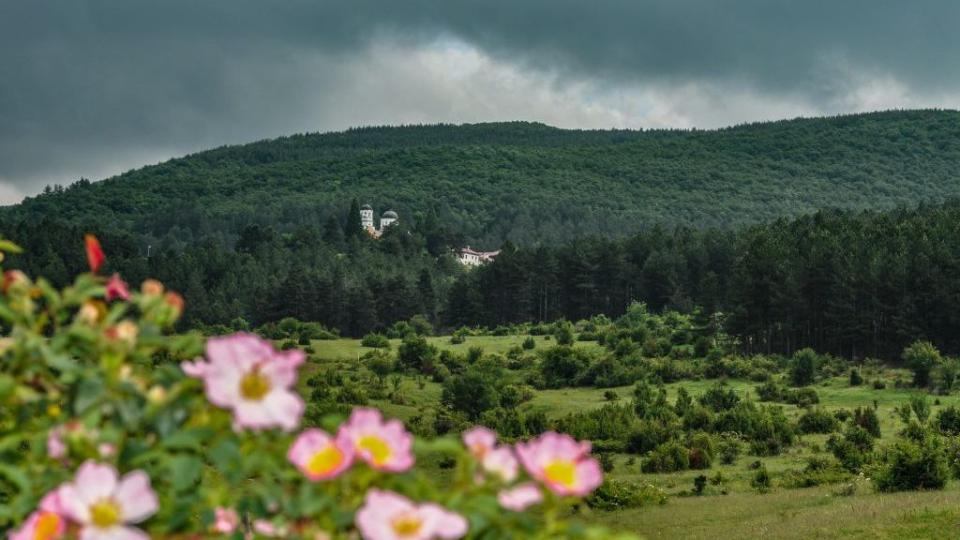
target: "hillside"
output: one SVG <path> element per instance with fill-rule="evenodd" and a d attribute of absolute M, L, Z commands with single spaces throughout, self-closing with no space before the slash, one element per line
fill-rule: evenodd
<path fill-rule="evenodd" d="M 364 128 L 338 133 L 300 135 L 201 152 L 94 183 L 83 182 L 33 198 L 3 211 L 8 219 L 54 217 L 85 225 L 115 226 L 154 238 L 215 233 L 231 238 L 242 227 L 254 221 L 284 229 L 296 224 L 322 225 L 332 213 L 343 219 L 352 197 L 372 203 L 380 211 L 393 207 L 404 220 L 431 210 L 472 243 L 494 247 L 507 238 L 521 244 L 557 241 L 590 234 L 622 236 L 655 224 L 710 227 L 762 222 L 824 208 L 885 208 L 960 195 L 960 114 L 956 111 L 905 111 L 762 123 L 709 131 L 579 131 L 521 122 L 486 124 Z"/>

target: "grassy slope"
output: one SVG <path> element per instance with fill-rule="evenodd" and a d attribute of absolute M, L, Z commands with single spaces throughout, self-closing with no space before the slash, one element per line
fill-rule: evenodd
<path fill-rule="evenodd" d="M 780 475 L 791 469 L 802 469 L 806 457 L 813 454 L 816 446 L 823 448 L 827 435 L 806 435 L 783 455 L 762 460 L 773 477 L 774 491 L 761 496 L 749 488 L 749 480 L 753 472 L 747 467 L 756 457 L 742 456 L 735 465 L 716 465 L 708 471 L 686 471 L 668 474 L 644 474 L 639 471 L 639 460 L 628 465 L 629 455 L 615 456 L 614 478 L 648 482 L 658 485 L 674 495 L 664 507 L 648 507 L 616 512 L 593 512 L 587 518 L 617 529 L 633 531 L 647 538 L 717 539 L 730 538 L 945 538 L 960 535 L 960 482 L 951 482 L 945 491 L 880 494 L 862 488 L 853 496 L 835 496 L 836 485 L 794 490 L 778 487 Z M 831 410 L 877 404 L 883 437 L 880 445 L 890 443 L 901 426 L 893 408 L 908 399 L 912 391 L 901 389 L 874 390 L 871 386 L 849 387 L 845 378 L 839 377 L 821 383 L 816 387 L 823 407 Z M 543 409 L 552 417 L 603 406 L 605 389 L 583 387 L 540 391 L 529 406 Z M 420 405 L 439 402 L 440 385 L 427 381 L 421 385 L 411 380 L 405 382 L 404 392 L 409 404 L 374 403 L 390 414 L 403 419 L 418 414 Z M 314 341 L 318 364 L 338 363 L 352 364 L 359 352 L 367 350 L 356 340 Z M 435 345 L 462 353 L 472 346 L 482 346 L 488 352 L 502 352 L 522 342 L 522 336 L 474 337 L 459 345 L 449 345 L 449 338 L 430 338 Z M 702 473 L 712 477 L 719 472 L 724 478 L 724 485 L 730 494 L 699 497 L 676 496 L 692 487 L 694 478 Z M 671 400 L 682 385 L 696 398 L 716 381 L 681 381 L 667 386 Z M 729 384 L 743 396 L 751 395 L 756 383 L 736 380 Z M 880 376 L 891 380 L 906 373 L 888 370 L 878 373 L 865 373 L 868 382 Z M 939 397 L 941 405 L 932 405 L 933 415 L 941 407 L 960 404 L 960 396 Z M 630 387 L 614 388 L 623 399 L 629 399 Z M 788 414 L 795 417 L 801 412 L 796 406 L 784 405 Z M 538 347 L 549 346 L 542 338 L 538 338 Z M 597 347 L 592 343 L 579 343 L 578 346 Z"/>

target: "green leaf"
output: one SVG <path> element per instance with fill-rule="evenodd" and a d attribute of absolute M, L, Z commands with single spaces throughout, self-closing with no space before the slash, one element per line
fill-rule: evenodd
<path fill-rule="evenodd" d="M 74 415 L 81 415 L 91 406 L 99 400 L 103 396 L 105 389 L 104 382 L 98 377 L 94 376 L 90 376 L 82 379 L 77 386 L 77 390 L 74 401 Z"/>
<path fill-rule="evenodd" d="M 174 490 L 181 491 L 191 488 L 198 482 L 203 468 L 203 463 L 199 458 L 189 455 L 178 455 L 170 460 L 170 470 L 171 476 L 170 481 Z"/>
<path fill-rule="evenodd" d="M 16 385 L 16 381 L 11 376 L 4 374 L 0 374 L 0 401 L 5 400 L 9 395 L 13 393 Z"/>
<path fill-rule="evenodd" d="M 12 253 L 22 253 L 22 248 L 16 244 L 8 240 L 0 240 L 0 251 Z"/>
<path fill-rule="evenodd" d="M 190 428 L 177 431 L 165 437 L 161 444 L 165 448 L 170 449 L 202 451 L 203 443 L 212 436 L 213 431 L 205 428 Z"/>

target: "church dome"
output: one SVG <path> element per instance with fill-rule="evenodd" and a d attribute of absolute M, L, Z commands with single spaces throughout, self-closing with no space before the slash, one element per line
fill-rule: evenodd
<path fill-rule="evenodd" d="M 387 210 L 382 216 L 383 218 L 398 219 L 398 214 L 391 210 Z"/>
<path fill-rule="evenodd" d="M 372 212 L 372 206 L 368 204 L 365 204 L 361 206 L 361 210 L 371 210 Z"/>

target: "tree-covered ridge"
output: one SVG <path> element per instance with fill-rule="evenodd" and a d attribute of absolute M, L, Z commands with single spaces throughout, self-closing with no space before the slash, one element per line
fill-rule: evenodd
<path fill-rule="evenodd" d="M 720 311 L 727 332 L 739 339 L 743 352 L 791 352 L 806 347 L 847 357 L 893 358 L 916 339 L 928 340 L 952 356 L 960 350 L 960 317 L 955 309 L 960 293 L 960 200 L 889 211 L 829 211 L 737 229 L 654 228 L 622 239 L 587 237 L 552 246 L 516 246 L 507 242 L 494 263 L 468 271 L 452 257 L 457 238 L 428 221 L 391 226 L 379 241 L 332 221 L 321 227 L 301 226 L 289 234 L 257 226 L 245 227 L 234 247 L 199 241 L 180 250 L 158 246 L 148 259 L 130 233 L 96 231 L 110 250 L 107 269 L 137 281 L 154 276 L 182 291 L 187 300 L 185 326 L 227 325 L 240 329 L 293 317 L 358 337 L 419 315 L 447 331 L 463 326 L 496 326 L 537 321 L 578 320 L 601 314 L 617 317 L 634 302 L 644 302 L 652 311 L 673 310 L 707 316 Z M 85 264 L 82 251 L 69 238 L 82 238 L 84 229 L 51 221 L 0 224 L 0 230 L 25 247 L 25 254 L 9 256 L 8 264 L 61 284 Z"/>
<path fill-rule="evenodd" d="M 505 238 L 522 245 L 561 241 L 585 235 L 625 236 L 653 225 L 711 227 L 757 223 L 831 207 L 852 209 L 885 208 L 960 195 L 960 112 L 928 110 L 900 111 L 746 125 L 717 130 L 599 131 L 565 130 L 524 122 L 484 124 L 361 128 L 338 133 L 300 135 L 207 151 L 128 172 L 100 183 L 83 182 L 33 198 L 4 212 L 8 217 L 26 219 L 54 216 L 76 224 L 118 227 L 144 236 L 145 241 L 181 243 L 209 235 L 229 246 L 245 226 L 255 222 L 285 231 L 300 225 L 321 226 L 332 214 L 342 219 L 346 201 L 356 198 L 375 204 L 380 212 L 391 207 L 407 221 L 431 212 L 474 245 L 497 247 Z"/>

